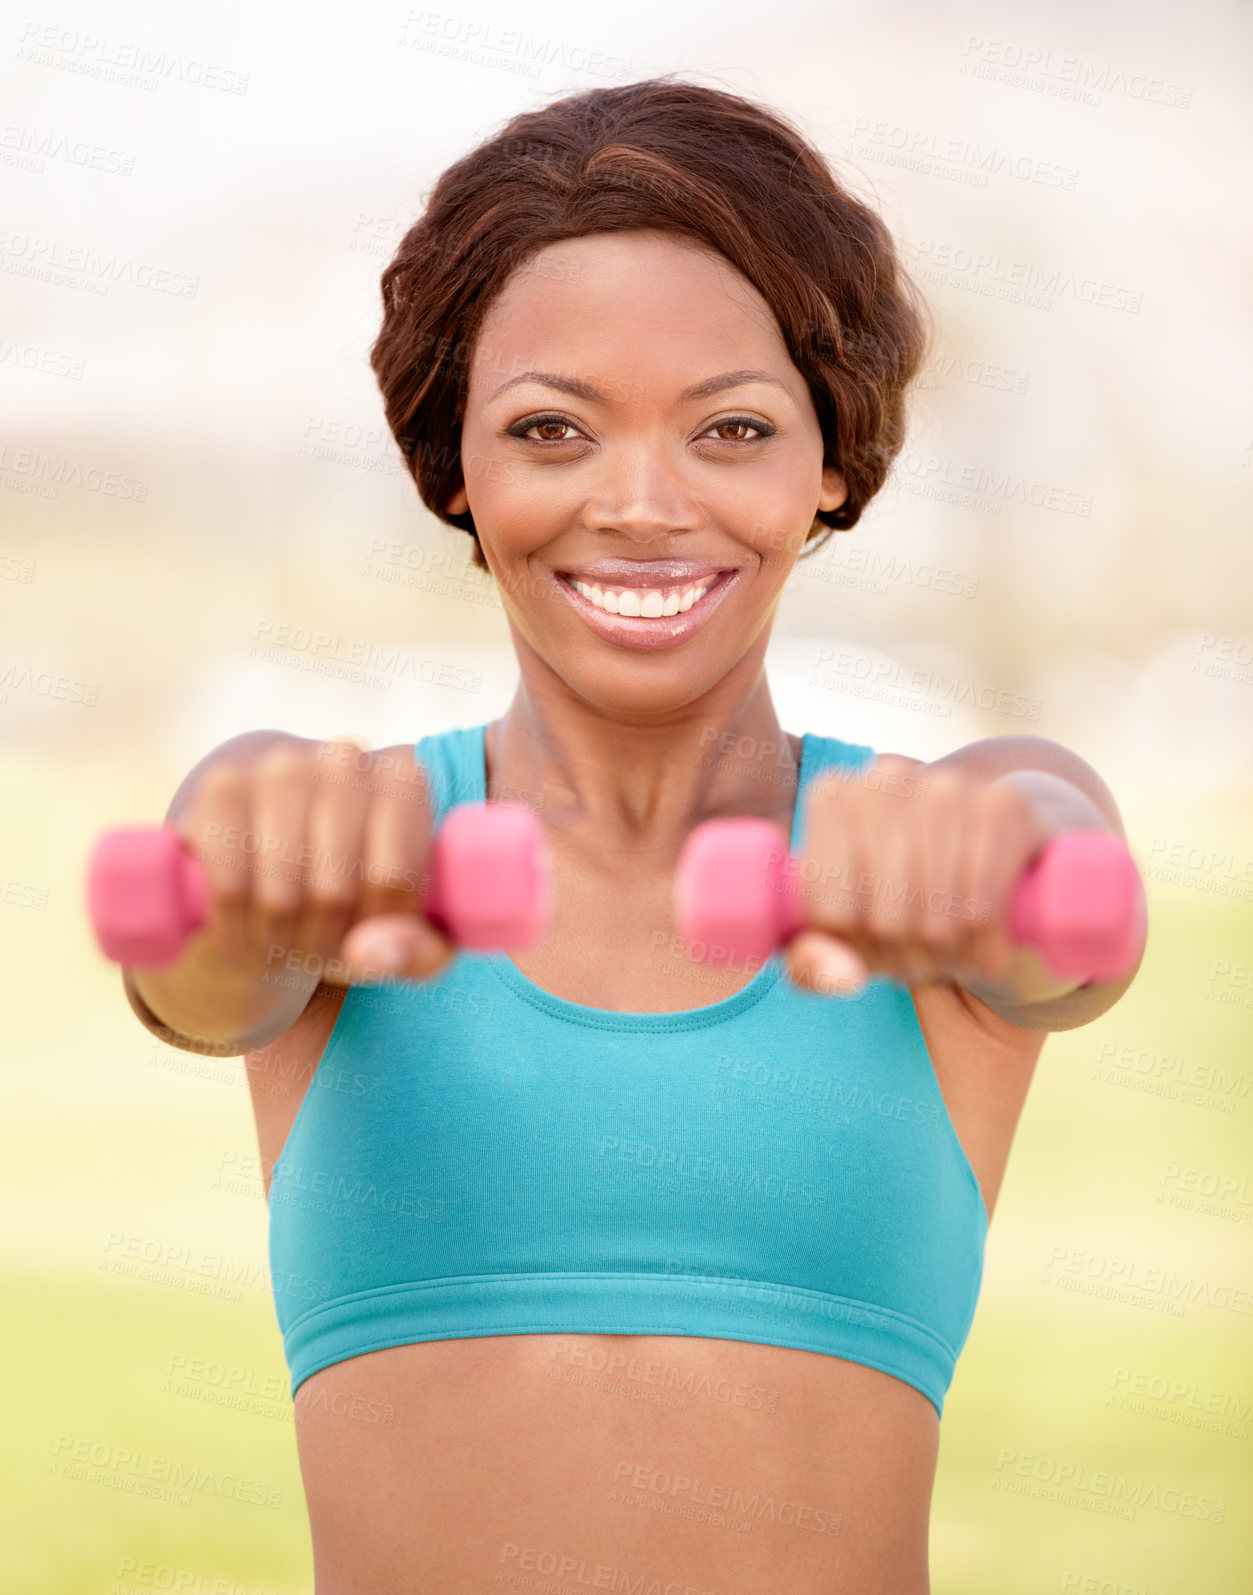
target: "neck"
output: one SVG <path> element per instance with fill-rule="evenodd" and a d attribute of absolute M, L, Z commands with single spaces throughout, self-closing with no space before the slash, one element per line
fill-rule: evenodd
<path fill-rule="evenodd" d="M 506 715 L 487 727 L 485 747 L 489 789 L 510 788 L 543 795 L 542 819 L 549 828 L 600 848 L 674 857 L 691 829 L 708 818 L 742 814 L 768 817 L 789 830 L 796 794 L 800 740 L 781 729 L 760 659 L 742 672 L 739 667 L 707 694 L 688 704 L 653 711 L 645 705 L 607 706 L 578 697 L 552 671 L 533 676 L 527 670 Z"/>

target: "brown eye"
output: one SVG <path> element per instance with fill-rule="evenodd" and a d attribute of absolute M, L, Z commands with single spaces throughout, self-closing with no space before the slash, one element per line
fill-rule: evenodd
<path fill-rule="evenodd" d="M 577 428 L 564 417 L 556 414 L 548 414 L 527 418 L 506 429 L 509 435 L 523 440 L 551 444 L 572 441 L 573 438 L 560 435 L 565 429 L 577 435 Z"/>
<path fill-rule="evenodd" d="M 708 431 L 719 433 L 726 431 L 739 432 L 740 436 L 722 436 L 712 440 L 734 443 L 753 443 L 773 435 L 775 429 L 765 422 L 746 416 L 725 418 L 712 425 Z M 749 437 L 748 433 L 756 434 Z"/>

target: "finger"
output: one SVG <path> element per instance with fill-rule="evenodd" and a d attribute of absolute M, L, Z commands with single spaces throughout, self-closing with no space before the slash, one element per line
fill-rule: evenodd
<path fill-rule="evenodd" d="M 785 962 L 790 978 L 801 989 L 828 995 L 854 995 L 862 989 L 868 976 L 867 966 L 855 948 L 845 941 L 818 931 L 807 930 L 799 933 L 787 945 Z"/>
<path fill-rule="evenodd" d="M 353 926 L 344 939 L 342 952 L 348 968 L 344 983 L 369 984 L 384 978 L 427 979 L 439 973 L 456 955 L 457 947 L 428 921 L 411 914 L 392 914 L 363 919 Z"/>
<path fill-rule="evenodd" d="M 430 869 L 431 817 L 425 772 L 410 752 L 406 763 L 394 769 L 384 768 L 383 759 L 391 766 L 393 755 L 378 755 L 378 768 L 371 778 L 372 797 L 366 821 L 363 880 L 357 911 L 358 919 L 403 913 L 420 914 L 423 879 Z"/>
<path fill-rule="evenodd" d="M 889 761 L 877 761 L 871 773 L 874 784 L 868 788 L 862 815 L 864 856 L 872 861 L 874 880 L 867 918 L 867 932 L 877 943 L 895 971 L 911 974 L 916 963 L 909 946 L 916 939 L 917 916 L 909 904 L 918 889 L 918 864 L 917 829 L 912 815 L 902 812 L 900 799 L 886 786 L 894 770 Z"/>
<path fill-rule="evenodd" d="M 953 770 L 941 770 L 925 776 L 918 811 L 921 886 L 918 933 L 931 952 L 937 970 L 954 970 L 961 961 L 961 949 L 968 936 L 969 918 L 963 918 L 963 902 L 957 890 L 961 881 L 963 848 L 966 829 L 966 782 Z"/>
<path fill-rule="evenodd" d="M 361 782 L 350 776 L 344 781 L 331 778 L 336 769 L 343 770 L 361 750 L 355 744 L 325 743 L 317 750 L 319 777 L 311 783 L 307 827 L 312 859 L 301 918 L 294 938 L 301 951 L 327 954 L 336 950 L 353 919 L 360 891 L 366 815 L 369 797 Z"/>
<path fill-rule="evenodd" d="M 812 928 L 845 938 L 861 928 L 860 900 L 856 888 L 861 868 L 862 854 L 856 789 L 843 779 L 833 780 L 819 778 L 809 790 L 800 876 L 803 885 L 807 921 Z"/>
<path fill-rule="evenodd" d="M 203 866 L 209 886 L 209 920 L 203 931 L 219 957 L 229 964 L 244 964 L 249 952 L 248 917 L 253 882 L 241 844 L 250 822 L 249 778 L 244 767 L 227 761 L 210 766 L 199 781 L 188 810 L 174 828 L 191 844 Z M 239 841 L 228 847 L 227 839 L 233 831 Z"/>
<path fill-rule="evenodd" d="M 290 947 L 304 897 L 305 868 L 300 862 L 309 805 L 310 759 L 299 742 L 279 743 L 263 754 L 253 770 L 251 825 L 259 837 L 258 869 L 254 879 L 250 930 L 255 945 Z"/>
<path fill-rule="evenodd" d="M 1017 950 L 1009 939 L 1006 921 L 1010 889 L 1027 859 L 1035 829 L 1023 795 L 1009 784 L 993 782 L 976 793 L 969 847 L 969 889 L 978 916 L 969 940 L 969 966 L 986 980 L 1000 979 Z"/>

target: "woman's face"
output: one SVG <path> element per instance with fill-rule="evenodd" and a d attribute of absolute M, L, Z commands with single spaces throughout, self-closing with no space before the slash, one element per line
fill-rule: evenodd
<path fill-rule="evenodd" d="M 767 301 L 721 256 L 663 232 L 635 231 L 591 235 L 548 246 L 514 274 L 490 309 L 473 350 L 461 442 L 464 485 L 446 507 L 452 513 L 471 512 L 525 668 L 527 647 L 579 696 L 603 710 L 645 715 L 693 703 L 744 662 L 756 676 L 783 586 L 818 511 L 838 508 L 848 494 L 840 474 L 823 463 L 824 443 L 807 384 L 791 359 Z"/>

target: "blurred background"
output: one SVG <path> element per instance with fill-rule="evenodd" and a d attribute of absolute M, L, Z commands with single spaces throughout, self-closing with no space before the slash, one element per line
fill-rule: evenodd
<path fill-rule="evenodd" d="M 673 72 L 764 99 L 797 120 L 855 190 L 881 207 L 933 308 L 935 343 L 894 478 L 857 527 L 795 570 L 773 636 L 770 673 L 782 723 L 929 759 L 979 737 L 1030 731 L 1068 745 L 1096 766 L 1117 796 L 1149 891 L 1152 937 L 1137 984 L 1103 1020 L 1047 1041 L 990 1234 L 982 1302 L 946 1408 L 931 1542 L 935 1595 L 1032 1595 L 1051 1590 L 1221 1595 L 1249 1589 L 1253 1402 L 1253 936 L 1253 660 L 1248 158 L 1250 13 L 1233 5 L 858 2 L 512 7 L 493 0 L 437 11 L 384 2 L 176 10 L 139 0 L 64 4 L 5 8 L 0 126 L 0 779 L 0 920 L 8 1042 L 0 1172 L 0 1379 L 4 1384 L 0 1584 L 28 1595 L 126 1595 L 155 1588 L 256 1595 L 308 1595 L 312 1567 L 281 1348 L 266 1281 L 266 1223 L 242 1063 L 169 1050 L 142 1030 L 91 940 L 81 901 L 85 859 L 101 828 L 160 820 L 181 776 L 222 738 L 262 725 L 380 745 L 498 717 L 512 697 L 515 661 L 490 579 L 468 568 L 468 540 L 424 511 L 387 434 L 366 355 L 379 321 L 378 277 L 440 170 L 517 113 L 573 89 Z M 135 1457 L 239 1473 L 268 1486 L 269 1509 L 201 1489 L 146 1498 L 132 1489 Z M 1119 1515 L 1048 1488 L 1064 1467 L 1123 1475 L 1133 1503 Z M 102 1463 L 78 1478 L 67 1462 L 77 1446 Z"/>

